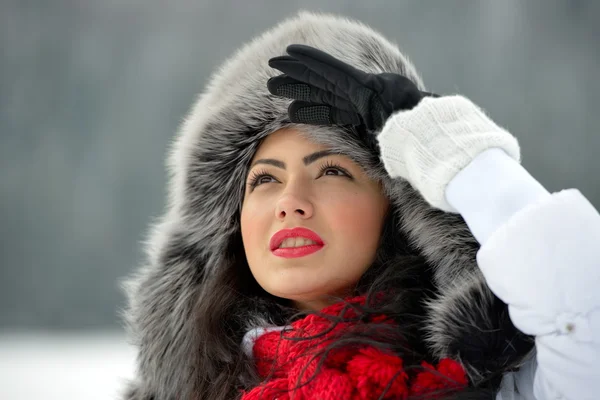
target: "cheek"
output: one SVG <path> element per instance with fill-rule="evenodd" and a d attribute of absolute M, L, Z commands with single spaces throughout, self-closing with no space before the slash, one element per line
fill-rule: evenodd
<path fill-rule="evenodd" d="M 242 208 L 240 219 L 242 240 L 249 263 L 254 253 L 258 252 L 263 247 L 268 245 L 264 241 L 265 232 L 267 232 L 273 219 L 272 213 L 269 208 L 263 203 L 250 200 L 245 202 Z"/>
<path fill-rule="evenodd" d="M 327 214 L 329 215 L 327 219 L 332 232 L 340 233 L 342 238 L 351 243 L 346 243 L 346 245 L 351 245 L 366 251 L 375 249 L 379 242 L 385 210 L 385 203 L 379 198 L 370 193 L 347 193 L 343 196 L 339 197 L 330 197 Z"/>

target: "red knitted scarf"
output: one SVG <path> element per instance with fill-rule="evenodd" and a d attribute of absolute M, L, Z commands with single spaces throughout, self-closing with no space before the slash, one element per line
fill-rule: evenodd
<path fill-rule="evenodd" d="M 360 400 L 383 399 L 406 399 L 413 396 L 430 399 L 437 399 L 435 392 L 448 394 L 448 390 L 457 390 L 467 385 L 467 378 L 464 370 L 460 364 L 450 359 L 443 359 L 435 365 L 422 361 L 420 367 L 405 371 L 402 357 L 368 345 L 337 347 L 327 352 L 323 352 L 345 329 L 363 324 L 356 309 L 348 304 L 365 305 L 365 297 L 357 297 L 323 308 L 322 314 L 342 318 L 342 322 L 333 323 L 330 318 L 312 314 L 292 323 L 290 330 L 266 332 L 256 339 L 252 350 L 258 373 L 264 380 L 262 384 L 242 394 L 242 400 L 300 400 L 317 399 L 321 400 L 338 399 Z M 374 322 L 393 323 L 383 316 L 376 316 L 369 320 Z"/>

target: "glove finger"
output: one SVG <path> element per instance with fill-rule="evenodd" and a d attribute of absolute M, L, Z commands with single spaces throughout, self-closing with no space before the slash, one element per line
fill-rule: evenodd
<path fill-rule="evenodd" d="M 345 99 L 349 99 L 347 92 L 347 85 L 337 85 L 324 77 L 318 71 L 314 71 L 309 68 L 302 62 L 290 56 L 280 56 L 269 59 L 269 66 L 282 72 L 286 75 L 292 78 L 309 85 L 332 93 L 337 96 Z"/>
<path fill-rule="evenodd" d="M 355 88 L 359 86 L 367 86 L 372 80 L 368 79 L 369 74 L 354 67 L 318 49 L 306 45 L 298 44 L 292 44 L 285 49 L 289 55 L 301 62 L 312 71 L 317 73 L 336 87 L 340 87 L 345 88 L 346 93 L 351 85 Z M 348 94 L 342 97 L 349 98 Z M 379 88 L 370 88 L 378 90 Z"/>
<path fill-rule="evenodd" d="M 311 102 L 297 101 L 292 102 L 288 108 L 288 112 L 291 122 L 298 123 L 316 125 L 361 125 L 362 123 L 360 116 L 356 113 L 338 109 L 325 104 L 312 103 Z"/>
<path fill-rule="evenodd" d="M 311 95 L 312 87 L 305 83 L 297 80 L 284 74 L 270 78 L 267 82 L 267 87 L 270 93 L 277 96 L 298 100 L 307 101 L 311 101 L 310 97 Z"/>
<path fill-rule="evenodd" d="M 289 55 L 284 55 L 280 56 L 272 57 L 273 58 L 269 59 L 269 66 L 273 67 L 274 68 L 271 64 L 271 62 L 275 62 L 275 63 L 279 62 L 292 61 L 297 61 L 295 58 Z"/>
<path fill-rule="evenodd" d="M 267 83 L 267 87 L 270 93 L 282 97 L 314 103 L 329 105 L 345 111 L 354 112 L 354 107 L 350 102 L 328 91 L 320 89 L 297 80 L 284 74 L 269 79 Z"/>
<path fill-rule="evenodd" d="M 423 96 L 427 96 L 437 98 L 441 97 L 441 95 L 431 92 L 420 91 Z"/>
<path fill-rule="evenodd" d="M 344 74 L 358 80 L 363 80 L 368 74 L 344 62 L 321 50 L 310 46 L 299 44 L 292 44 L 287 47 L 286 50 L 289 55 L 302 62 L 310 68 L 316 71 L 318 71 L 322 69 Z"/>

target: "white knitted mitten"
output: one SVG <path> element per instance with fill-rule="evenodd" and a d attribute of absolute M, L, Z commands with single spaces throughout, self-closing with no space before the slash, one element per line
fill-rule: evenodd
<path fill-rule="evenodd" d="M 487 117 L 481 109 L 468 99 L 461 95 L 437 97 L 424 97 L 417 106 L 411 110 L 397 112 L 390 117 L 377 137 L 380 147 L 382 161 L 390 176 L 404 178 L 434 207 L 450 212 L 457 212 L 445 199 L 445 189 L 449 182 L 480 153 L 490 148 L 500 148 L 520 163 L 520 150 L 517 139 Z"/>

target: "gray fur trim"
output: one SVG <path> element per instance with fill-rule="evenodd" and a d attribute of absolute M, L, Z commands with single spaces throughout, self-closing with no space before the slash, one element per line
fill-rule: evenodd
<path fill-rule="evenodd" d="M 266 86 L 267 79 L 280 73 L 266 65 L 269 58 L 284 54 L 287 44 L 300 43 L 317 47 L 363 70 L 371 72 L 395 72 L 406 76 L 425 89 L 414 67 L 396 46 L 368 27 L 355 21 L 329 15 L 304 12 L 280 24 L 244 46 L 215 73 L 181 127 L 171 149 L 168 161 L 170 175 L 167 210 L 152 226 L 145 244 L 146 263 L 122 283 L 129 302 L 123 316 L 131 341 L 139 348 L 136 379 L 127 390 L 126 398 L 132 400 L 192 398 L 198 341 L 194 331 L 194 310 L 199 297 L 216 268 L 225 262 L 225 250 L 234 233 L 240 231 L 235 216 L 241 202 L 247 167 L 261 140 L 269 134 L 290 124 L 287 114 L 289 101 L 269 95 Z M 435 280 L 440 290 L 439 297 L 431 302 L 427 340 L 436 355 L 452 353 L 453 332 L 465 333 L 457 325 L 462 317 L 469 319 L 469 308 L 456 309 L 454 299 L 462 297 L 467 305 L 474 289 L 467 290 L 462 286 L 471 283 L 481 292 L 487 290 L 476 264 L 477 244 L 461 217 L 432 209 L 406 181 L 389 179 L 375 150 L 340 128 L 313 127 L 305 132 L 315 139 L 354 158 L 371 176 L 382 180 L 386 191 L 401 213 L 401 227 L 415 248 L 423 254 L 435 270 Z M 268 322 L 259 313 L 248 318 L 248 327 Z M 466 278 L 469 283 L 458 284 Z"/>

